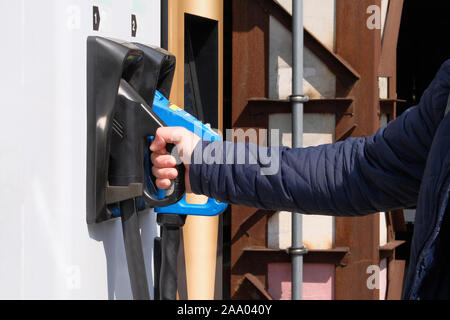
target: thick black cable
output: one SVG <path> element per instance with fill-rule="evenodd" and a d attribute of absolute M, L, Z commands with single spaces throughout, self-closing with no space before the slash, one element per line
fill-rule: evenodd
<path fill-rule="evenodd" d="M 185 224 L 186 216 L 167 214 L 158 214 L 157 221 L 161 228 L 161 265 L 159 275 L 159 296 L 160 300 L 176 300 L 178 284 L 178 265 L 177 267 L 181 232 L 181 227 Z"/>
<path fill-rule="evenodd" d="M 162 255 L 161 250 L 161 241 L 162 241 L 161 237 L 155 237 L 154 242 L 153 258 L 154 264 L 154 280 L 155 278 L 154 285 L 154 300 L 161 300 L 160 297 L 160 276 Z"/>
<path fill-rule="evenodd" d="M 160 300 L 176 300 L 177 288 L 177 262 L 180 239 L 180 228 L 174 227 L 168 227 L 162 226 L 161 229 L 162 238 L 161 247 L 161 258 L 160 281 L 159 285 L 160 293 Z"/>
<path fill-rule="evenodd" d="M 134 198 L 120 203 L 120 208 L 125 249 L 129 275 L 133 297 L 134 300 L 150 300 L 150 296 L 143 252 L 138 217 Z"/>

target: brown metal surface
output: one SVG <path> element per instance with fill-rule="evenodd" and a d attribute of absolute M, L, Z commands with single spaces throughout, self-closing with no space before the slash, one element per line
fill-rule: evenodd
<path fill-rule="evenodd" d="M 395 241 L 395 233 L 392 219 L 392 215 L 389 211 L 388 213 L 384 213 L 384 216 L 386 223 L 387 237 L 387 241 L 388 243 L 394 241 Z M 380 215 L 383 214 L 383 213 L 380 213 Z"/>
<path fill-rule="evenodd" d="M 360 75 L 351 64 L 346 61 L 343 57 L 333 51 L 325 45 L 306 28 L 304 30 L 304 45 L 310 50 L 336 75 L 337 86 L 341 88 L 339 97 L 343 97 L 350 89 L 357 80 L 360 79 Z M 292 15 L 281 6 L 277 1 L 271 0 L 256 0 L 256 1 L 268 16 L 270 15 L 280 22 L 287 30 L 292 31 Z"/>
<path fill-rule="evenodd" d="M 389 83 L 389 99 L 383 102 L 379 98 L 378 79 L 380 66 L 381 44 L 380 30 L 370 30 L 366 27 L 367 17 L 367 8 L 371 5 L 381 6 L 381 0 L 337 0 L 336 7 L 337 14 L 336 31 L 336 53 L 319 42 L 310 32 L 305 31 L 305 45 L 337 75 L 337 99 L 323 99 L 305 104 L 305 112 L 328 112 L 337 114 L 336 138 L 344 139 L 350 136 L 367 136 L 375 133 L 379 126 L 379 116 L 382 108 L 394 118 L 396 105 L 395 96 L 395 71 L 391 76 Z M 269 16 L 271 15 L 291 31 L 293 17 L 272 0 L 256 0 L 252 1 L 232 0 L 232 60 L 232 127 L 237 128 L 267 128 L 269 113 L 290 113 L 290 105 L 285 101 L 277 101 L 265 99 L 268 95 Z M 350 252 L 309 252 L 304 261 L 336 262 L 335 299 L 378 299 L 380 290 L 369 290 L 366 285 L 368 276 L 366 272 L 368 265 L 379 265 L 379 219 L 376 214 L 364 217 L 352 218 L 336 218 L 336 247 L 349 247 Z M 242 292 L 255 292 L 255 283 L 246 276 L 250 273 L 261 288 L 266 288 L 267 265 L 272 262 L 289 262 L 289 256 L 282 251 L 264 249 L 267 245 L 267 223 L 271 212 L 233 205 L 231 217 L 231 272 L 230 297 L 235 298 L 243 297 Z"/>
<path fill-rule="evenodd" d="M 367 8 L 372 5 L 381 6 L 381 0 L 336 0 L 336 52 L 353 66 L 358 72 L 361 78 L 347 95 L 354 97 L 354 115 L 351 121 L 347 120 L 337 123 L 337 133 L 342 125 L 349 129 L 352 120 L 356 126 L 350 136 L 368 136 L 376 132 L 379 127 L 379 113 L 378 70 L 381 48 L 381 41 L 380 30 L 371 30 L 367 28 Z M 371 290 L 366 285 L 368 276 L 366 272 L 369 265 L 379 265 L 379 254 L 378 250 L 379 236 L 379 220 L 376 214 L 363 217 L 351 218 L 336 218 L 336 246 L 350 246 L 351 255 L 347 255 L 343 261 L 346 266 L 336 268 L 335 291 L 335 299 L 379 299 L 379 290 Z M 337 96 L 345 95 L 348 88 L 338 88 Z"/>
<path fill-rule="evenodd" d="M 388 116 L 388 121 L 391 121 L 395 119 L 396 115 L 396 107 L 397 103 L 405 103 L 406 101 L 407 100 L 391 99 L 380 99 L 380 110 L 381 114 L 387 114 Z M 392 89 L 395 91 L 389 90 L 392 92 L 396 93 L 396 89 Z"/>
<path fill-rule="evenodd" d="M 231 237 L 232 235 L 231 245 L 232 249 L 231 254 L 231 297 L 235 299 L 234 295 L 238 288 L 243 276 L 247 273 L 251 273 L 261 281 L 266 286 L 267 265 L 263 263 L 255 263 L 255 261 L 245 256 L 243 248 L 251 246 L 266 246 L 266 236 L 267 222 L 270 215 L 267 212 L 241 206 L 233 206 L 232 211 L 232 224 Z"/>
<path fill-rule="evenodd" d="M 402 240 L 393 240 L 384 245 L 379 248 L 379 259 L 380 261 L 383 259 L 387 258 L 394 259 L 395 257 L 395 249 L 404 244 L 406 242 Z"/>
<path fill-rule="evenodd" d="M 397 111 L 397 104 L 406 101 L 397 100 L 397 50 L 398 38 L 404 2 L 404 0 L 398 0 L 394 1 L 389 1 L 389 5 L 387 14 L 382 42 L 381 56 L 379 65 L 378 76 L 388 78 L 388 99 L 380 99 L 381 112 L 388 114 L 388 121 L 395 120 Z M 388 258 L 388 288 L 387 299 L 392 300 L 400 299 L 403 283 L 403 278 L 405 266 L 405 261 L 396 260 L 396 256 L 395 252 L 397 245 L 390 251 L 384 251 L 380 247 L 380 259 L 385 257 Z M 406 231 L 406 226 L 402 209 L 386 213 L 388 237 L 388 243 L 397 243 L 395 233 L 399 231 Z"/>
<path fill-rule="evenodd" d="M 386 300 L 401 300 L 402 294 L 403 281 L 405 269 L 405 260 L 391 260 L 388 265 L 388 280 L 387 295 Z"/>
<path fill-rule="evenodd" d="M 399 209 L 401 210 L 396 210 L 391 212 L 391 219 L 394 231 L 395 232 L 406 232 L 407 230 L 404 214 L 403 209 Z"/>
<path fill-rule="evenodd" d="M 392 1 L 389 1 L 389 6 L 386 18 L 385 27 L 382 42 L 382 49 L 379 68 L 379 76 L 384 77 L 393 77 L 396 72 L 396 53 L 400 26 L 403 8 L 404 0 L 396 0 Z"/>
<path fill-rule="evenodd" d="M 233 61 L 232 72 L 232 126 L 236 128 L 236 122 L 245 108 L 250 97 L 268 97 L 268 86 L 269 18 L 256 1 L 250 1 L 232 0 L 232 57 Z M 245 274 L 252 273 L 265 287 L 266 281 L 264 271 L 255 270 L 252 265 L 242 260 L 242 249 L 247 246 L 255 245 L 266 246 L 266 230 L 267 220 L 270 213 L 242 206 L 233 205 L 231 211 L 231 255 L 230 298 L 241 298 L 240 286 L 248 282 L 243 282 Z"/>
<path fill-rule="evenodd" d="M 354 113 L 347 112 L 349 113 L 345 116 L 338 119 L 337 118 L 337 123 L 340 124 L 336 126 L 335 135 L 335 139 L 338 143 L 338 141 L 342 141 L 346 139 L 352 135 L 358 126 L 358 125 L 355 121 L 354 117 Z"/>
<path fill-rule="evenodd" d="M 292 113 L 292 103 L 286 100 L 274 100 L 263 98 L 251 98 L 235 123 L 236 127 L 268 128 L 269 116 L 276 113 Z M 347 113 L 352 102 L 352 99 L 348 98 L 337 98 L 335 99 L 313 99 L 304 105 L 304 113 L 327 113 L 336 114 L 339 119 L 346 111 Z"/>
<path fill-rule="evenodd" d="M 266 97 L 268 94 L 268 74 L 269 18 L 261 9 L 255 1 L 245 1 L 233 0 L 233 36 L 233 43 L 232 54 L 233 58 L 232 77 L 233 84 L 232 93 L 232 120 L 233 126 L 247 104 L 248 97 Z"/>
<path fill-rule="evenodd" d="M 273 249 L 269 249 L 265 247 L 260 247 L 255 246 L 251 247 L 245 247 L 243 250 L 245 258 L 254 263 L 265 264 L 277 262 L 290 263 L 291 259 L 286 250 Z M 324 250 L 316 249 L 309 249 L 306 255 L 304 255 L 304 263 L 323 263 L 339 265 L 345 255 L 350 253 L 350 249 L 347 247 L 336 247 L 336 248 Z"/>
<path fill-rule="evenodd" d="M 274 300 L 266 290 L 263 283 L 262 283 L 253 275 L 247 272 L 239 284 L 239 288 L 235 294 L 233 299 L 242 300 Z"/>

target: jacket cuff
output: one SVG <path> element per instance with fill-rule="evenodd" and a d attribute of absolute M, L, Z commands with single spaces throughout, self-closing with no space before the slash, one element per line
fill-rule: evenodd
<path fill-rule="evenodd" d="M 201 140 L 203 141 L 199 141 L 195 147 L 191 156 L 191 163 L 189 169 L 189 177 L 191 189 L 193 193 L 198 194 L 206 195 L 209 190 L 208 185 L 208 181 L 205 181 L 202 175 L 205 168 L 203 168 L 203 158 L 202 160 L 203 151 L 208 145 L 212 143 L 211 141 L 207 141 Z M 197 157 L 201 154 L 201 158 Z"/>

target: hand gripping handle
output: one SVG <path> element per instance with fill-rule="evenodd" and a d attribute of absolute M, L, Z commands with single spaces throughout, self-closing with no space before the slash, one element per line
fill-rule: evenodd
<path fill-rule="evenodd" d="M 156 184 L 156 177 L 153 175 L 151 170 L 152 166 L 150 158 L 152 152 L 150 150 L 148 159 L 149 163 L 148 179 L 149 188 L 144 188 L 143 194 L 143 198 L 147 205 L 151 207 L 164 207 L 172 205 L 180 201 L 183 197 L 185 193 L 185 168 L 184 164 L 180 162 L 176 152 L 177 163 L 180 163 L 174 168 L 177 170 L 178 174 L 176 179 L 172 180 L 172 184 L 168 190 L 164 192 L 164 196 L 160 197 L 159 195 L 162 194 L 162 190 L 157 191 Z M 176 147 L 172 144 L 167 144 L 166 148 L 169 154 L 173 154 L 172 150 L 173 151 Z"/>

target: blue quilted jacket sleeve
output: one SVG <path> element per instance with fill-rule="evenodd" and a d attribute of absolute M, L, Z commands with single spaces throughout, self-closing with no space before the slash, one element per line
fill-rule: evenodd
<path fill-rule="evenodd" d="M 267 148 L 249 144 L 235 144 L 228 142 L 201 142 L 196 146 L 190 168 L 190 181 L 193 192 L 206 195 L 223 202 L 245 205 L 264 209 L 294 211 L 311 214 L 354 216 L 412 206 L 416 204 L 427 157 L 436 131 L 443 117 L 449 94 L 450 82 L 450 59 L 442 67 L 434 80 L 424 94 L 418 106 L 413 107 L 372 136 L 364 138 L 350 138 L 345 141 L 316 147 L 294 149 L 283 147 Z M 245 162 L 238 160 L 244 151 L 246 155 Z M 198 154 L 203 154 L 203 161 L 199 161 Z"/>

